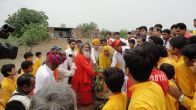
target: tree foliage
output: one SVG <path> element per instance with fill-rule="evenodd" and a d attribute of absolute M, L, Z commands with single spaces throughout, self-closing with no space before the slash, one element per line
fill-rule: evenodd
<path fill-rule="evenodd" d="M 20 39 L 21 43 L 20 41 L 21 44 L 30 45 L 29 42 L 36 42 L 41 41 L 45 39 L 48 39 L 49 36 L 47 32 L 48 21 L 47 23 L 48 18 L 45 14 L 44 12 L 25 8 L 21 8 L 16 12 L 11 15 L 8 15 L 8 19 L 5 22 L 14 26 L 15 28 L 15 30 L 13 34 L 12 32 L 12 36 Z"/>
<path fill-rule="evenodd" d="M 103 28 L 100 33 L 101 33 L 101 36 L 103 37 L 107 36 L 105 35 L 111 31 L 108 30 Z"/>
<path fill-rule="evenodd" d="M 35 24 L 46 26 L 48 25 L 47 19 L 49 18 L 45 15 L 45 13 L 43 12 L 25 8 L 22 8 L 20 9 L 16 12 L 11 15 L 7 15 L 9 16 L 7 20 L 5 22 L 14 26 L 16 30 L 15 31 L 13 34 L 14 37 L 16 37 L 20 38 L 25 31 L 26 31 L 26 27 L 28 27 L 28 25 Z"/>
<path fill-rule="evenodd" d="M 48 40 L 50 37 L 49 38 L 49 33 L 47 31 L 47 27 L 46 27 L 42 25 L 32 24 L 28 26 L 26 30 L 23 34 L 20 39 L 20 43 L 23 45 L 32 46 L 34 44 L 36 44 L 42 41 Z"/>
<path fill-rule="evenodd" d="M 121 37 L 126 38 L 127 38 L 128 32 L 126 29 L 121 29 L 120 32 Z"/>
<path fill-rule="evenodd" d="M 79 25 L 78 28 L 81 29 L 82 32 L 85 33 L 89 30 L 95 29 L 98 28 L 97 24 L 93 22 L 89 22 L 91 23 L 84 23 Z"/>

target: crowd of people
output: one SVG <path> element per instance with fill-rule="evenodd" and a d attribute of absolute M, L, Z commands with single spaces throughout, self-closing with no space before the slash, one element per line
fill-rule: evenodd
<path fill-rule="evenodd" d="M 55 46 L 47 53 L 45 61 L 41 61 L 42 52 L 36 52 L 36 58 L 33 62 L 33 52 L 24 52 L 24 60 L 21 64 L 21 68 L 17 71 L 14 64 L 6 64 L 1 67 L 1 72 L 4 77 L 1 83 L 0 96 L 0 110 L 72 110 L 76 110 L 80 107 L 87 106 L 93 104 L 96 99 L 107 100 L 103 105 L 98 108 L 104 110 L 196 110 L 196 85 L 196 30 L 190 33 L 184 23 L 178 23 L 173 25 L 172 25 L 170 29 L 161 29 L 164 27 L 160 24 L 157 24 L 148 30 L 146 26 L 142 26 L 128 33 L 127 39 L 121 37 L 119 32 L 107 33 L 104 39 L 96 38 L 92 39 L 92 44 L 81 40 L 69 39 L 65 50 L 63 50 L 59 47 Z M 193 20 L 196 29 L 196 19 Z"/>

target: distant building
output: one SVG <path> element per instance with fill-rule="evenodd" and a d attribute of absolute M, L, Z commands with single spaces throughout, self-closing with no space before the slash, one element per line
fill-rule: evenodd
<path fill-rule="evenodd" d="M 71 38 L 72 36 L 72 29 L 74 28 L 68 28 L 54 27 L 48 27 L 48 31 L 49 31 L 51 37 L 56 38 Z"/>
<path fill-rule="evenodd" d="M 56 38 L 77 38 L 75 39 L 82 38 L 88 38 L 86 37 L 91 38 L 96 38 L 101 36 L 100 31 L 99 29 L 93 29 L 86 31 L 88 32 L 83 33 L 80 28 L 70 28 L 54 27 L 48 27 L 48 32 L 49 32 L 51 37 Z"/>

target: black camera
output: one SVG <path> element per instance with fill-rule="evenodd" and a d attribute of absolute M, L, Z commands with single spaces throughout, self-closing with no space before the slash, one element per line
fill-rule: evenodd
<path fill-rule="evenodd" d="M 11 59 L 15 59 L 17 56 L 18 51 L 18 47 L 7 43 L 0 43 L 0 59 L 4 59 L 8 58 Z M 10 33 L 13 33 L 15 29 L 14 27 L 8 24 L 5 24 L 5 26 L 4 24 L 0 30 L 0 38 L 7 39 L 9 37 Z"/>
<path fill-rule="evenodd" d="M 69 57 L 73 57 L 73 55 L 71 54 L 69 54 Z"/>
<path fill-rule="evenodd" d="M 7 39 L 9 37 L 10 33 L 14 32 L 15 28 L 12 26 L 8 24 L 5 24 L 5 26 L 4 24 L 0 30 L 0 38 Z"/>

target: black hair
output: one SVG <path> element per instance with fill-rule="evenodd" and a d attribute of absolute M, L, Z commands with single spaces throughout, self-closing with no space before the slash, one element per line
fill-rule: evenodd
<path fill-rule="evenodd" d="M 103 40 L 102 38 L 100 42 L 106 42 L 108 41 L 104 38 Z"/>
<path fill-rule="evenodd" d="M 157 27 L 161 29 L 162 29 L 163 25 L 162 27 L 162 24 L 157 24 L 153 27 Z"/>
<path fill-rule="evenodd" d="M 154 27 L 150 27 L 149 30 L 153 30 Z"/>
<path fill-rule="evenodd" d="M 5 64 L 7 65 L 3 65 L 1 68 L 1 73 L 2 73 L 4 77 L 6 77 L 10 76 L 9 72 L 11 72 L 13 67 L 14 69 L 15 67 L 15 65 L 13 64 Z"/>
<path fill-rule="evenodd" d="M 146 42 L 146 37 L 142 36 L 137 36 L 136 39 L 142 39 L 142 42 Z"/>
<path fill-rule="evenodd" d="M 165 29 L 161 32 L 164 33 L 170 34 L 172 32 L 168 29 Z"/>
<path fill-rule="evenodd" d="M 109 32 L 105 34 L 108 35 L 108 33 L 111 37 L 111 33 Z"/>
<path fill-rule="evenodd" d="M 173 65 L 167 63 L 163 63 L 160 67 L 160 70 L 164 72 L 169 80 L 173 78 L 175 74 L 175 70 Z"/>
<path fill-rule="evenodd" d="M 191 44 L 196 43 L 196 35 L 193 35 L 195 36 L 190 36 L 192 37 L 188 38 L 188 42 L 187 40 L 188 44 Z"/>
<path fill-rule="evenodd" d="M 151 61 L 155 67 L 161 56 L 160 55 L 160 54 L 158 46 L 154 43 L 152 42 L 146 42 L 144 43 L 142 44 L 144 45 L 141 45 L 143 49 L 143 50 L 146 54 L 148 56 L 151 58 Z"/>
<path fill-rule="evenodd" d="M 26 109 L 22 102 L 21 102 L 17 100 L 15 100 L 8 102 L 6 105 L 5 110 L 17 110 L 15 109 L 20 110 L 26 110 Z"/>
<path fill-rule="evenodd" d="M 30 86 L 31 84 L 31 78 L 35 79 L 35 78 L 32 74 L 26 73 L 22 74 L 22 75 L 18 77 L 17 82 L 17 87 L 20 88 L 21 88 L 25 85 Z"/>
<path fill-rule="evenodd" d="M 114 32 L 114 36 L 116 33 L 116 35 L 120 35 L 120 33 L 118 32 Z"/>
<path fill-rule="evenodd" d="M 190 61 L 191 60 L 196 59 L 196 44 L 189 44 L 185 46 L 181 49 L 181 54 L 184 56 L 188 57 Z"/>
<path fill-rule="evenodd" d="M 77 40 L 76 43 L 82 43 L 82 41 L 81 40 Z"/>
<path fill-rule="evenodd" d="M 148 38 L 154 42 L 152 43 L 155 43 L 159 51 L 160 58 L 161 57 L 167 57 L 168 55 L 167 49 L 163 46 L 163 40 L 159 37 L 155 36 L 152 36 Z"/>
<path fill-rule="evenodd" d="M 135 44 L 135 40 L 133 39 L 131 39 L 127 42 L 129 42 L 129 44 Z"/>
<path fill-rule="evenodd" d="M 142 26 L 138 29 L 140 30 L 145 29 L 143 30 L 147 31 L 147 27 L 146 26 Z"/>
<path fill-rule="evenodd" d="M 27 59 L 29 57 L 33 57 L 33 53 L 31 52 L 25 52 L 24 55 L 24 59 Z"/>
<path fill-rule="evenodd" d="M 170 28 L 171 31 L 173 28 L 176 28 L 176 24 L 173 24 Z"/>
<path fill-rule="evenodd" d="M 167 57 L 168 55 L 167 49 L 162 45 L 157 45 L 159 52 L 160 57 Z"/>
<path fill-rule="evenodd" d="M 37 57 L 43 53 L 40 52 L 36 52 L 36 57 Z"/>
<path fill-rule="evenodd" d="M 24 69 L 28 69 L 29 67 L 33 65 L 34 64 L 30 61 L 24 61 L 21 63 L 21 67 L 24 71 Z"/>
<path fill-rule="evenodd" d="M 182 30 L 187 30 L 187 28 L 185 24 L 183 23 L 177 23 L 176 26 L 176 30 L 178 28 Z"/>
<path fill-rule="evenodd" d="M 162 33 L 162 29 L 158 27 L 156 27 L 152 28 L 157 30 L 155 31 Z"/>
<path fill-rule="evenodd" d="M 153 41 L 156 45 L 163 45 L 163 41 L 160 37 L 154 36 L 150 36 L 149 39 Z"/>
<path fill-rule="evenodd" d="M 187 43 L 187 41 L 185 37 L 179 36 L 177 36 L 173 38 L 170 40 L 170 45 L 174 48 L 180 49 L 186 45 Z"/>
<path fill-rule="evenodd" d="M 116 92 L 121 92 L 121 89 L 123 85 L 124 81 L 124 76 L 125 76 L 123 71 L 120 69 L 113 67 L 109 67 L 111 68 L 106 69 L 103 74 L 104 74 L 104 79 L 106 84 L 111 91 L 115 93 Z"/>
<path fill-rule="evenodd" d="M 124 58 L 126 65 L 128 68 L 130 72 L 130 73 L 135 80 L 140 82 L 144 82 L 148 80 L 149 80 L 150 75 L 152 70 L 154 66 L 154 65 L 151 60 L 151 57 L 145 52 L 143 47 L 141 46 L 137 46 L 136 48 L 129 50 L 125 53 Z"/>
<path fill-rule="evenodd" d="M 196 21 L 196 17 L 195 19 L 192 21 Z"/>
<path fill-rule="evenodd" d="M 77 43 L 76 42 L 76 40 L 72 39 L 69 40 L 69 44 L 71 44 L 73 42 Z"/>

